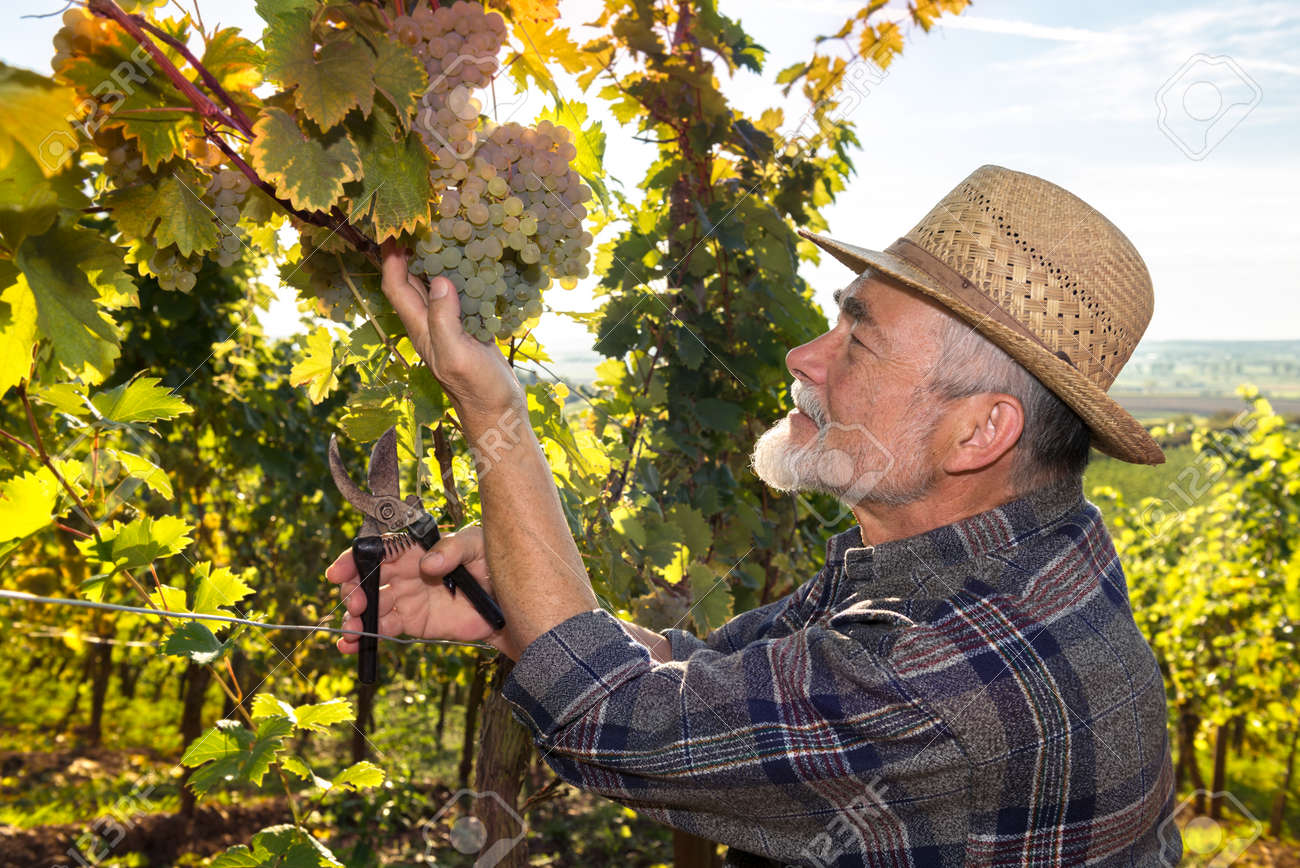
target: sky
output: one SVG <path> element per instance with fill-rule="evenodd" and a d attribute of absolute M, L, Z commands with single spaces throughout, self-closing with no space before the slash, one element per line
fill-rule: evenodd
<path fill-rule="evenodd" d="M 1152 274 L 1156 307 L 1144 339 L 1300 339 L 1300 7 L 1295 2 L 1097 2 L 1062 4 L 980 0 L 959 17 L 945 16 L 929 34 L 909 30 L 903 53 L 878 80 L 866 81 L 847 118 L 855 123 L 863 148 L 854 155 L 857 174 L 826 213 L 831 236 L 878 250 L 907 232 L 937 201 L 977 167 L 990 163 L 1037 175 L 1068 189 L 1108 217 L 1136 246 Z M 861 5 L 847 0 L 719 0 L 722 13 L 737 17 L 768 54 L 764 75 L 741 72 L 722 85 L 737 106 L 752 115 L 777 104 L 793 119 L 807 108 L 795 95 L 784 99 L 773 82 L 777 70 L 809 56 L 817 36 L 832 32 Z M 6 2 L 8 20 L 0 34 L 0 60 L 46 73 L 59 18 L 21 18 L 63 8 L 56 0 Z M 601 110 L 593 94 L 588 102 L 607 133 L 606 180 L 634 196 L 654 152 Z M 546 315 L 538 335 L 569 374 L 590 366 L 590 334 L 557 314 Z M 197 0 L 205 21 L 261 32 L 250 0 Z M 831 293 L 852 277 L 828 256 L 820 265 L 801 268 L 824 310 L 832 310 Z M 526 122 L 548 102 L 544 94 L 523 94 L 497 104 L 498 119 Z M 273 334 L 300 329 L 291 294 L 286 292 L 262 321 Z M 550 307 L 563 310 L 592 310 L 590 282 L 569 292 L 556 287 L 545 296 Z M 597 0 L 561 0 L 562 18 L 574 24 L 595 18 Z M 569 100 L 583 97 L 570 80 L 561 92 Z M 885 11 L 898 16 L 905 7 L 895 3 Z"/>

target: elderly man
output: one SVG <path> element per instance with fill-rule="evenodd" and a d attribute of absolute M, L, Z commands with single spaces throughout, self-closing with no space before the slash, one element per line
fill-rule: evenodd
<path fill-rule="evenodd" d="M 1162 674 L 1131 613 L 1124 574 L 1099 511 L 1083 495 L 1081 479 L 1091 446 L 1133 463 L 1159 463 L 1164 457 L 1144 428 L 1104 394 L 1147 326 L 1153 298 L 1147 270 L 1129 241 L 1104 217 L 1067 191 L 1031 175 L 985 165 L 964 180 L 906 235 L 881 252 L 807 235 L 859 275 L 836 296 L 838 311 L 830 331 L 788 353 L 795 409 L 759 440 L 752 459 L 757 474 L 775 489 L 829 491 L 851 506 L 858 525 L 828 540 L 824 569 L 787 597 L 736 617 L 703 640 L 678 629 L 656 632 L 619 620 L 598 606 L 538 442 L 528 433 L 480 478 L 483 524 L 450 537 L 421 560 L 413 554 L 384 567 L 381 633 L 484 640 L 517 661 L 502 690 L 560 777 L 695 834 L 731 845 L 730 865 L 1176 864 L 1180 856 Z M 496 347 L 479 343 L 460 330 L 456 294 L 439 278 L 426 289 L 408 277 L 401 255 L 388 251 L 384 287 L 424 360 L 444 386 L 472 443 L 511 413 L 527 416 L 522 390 Z M 495 633 L 464 600 L 431 581 L 462 562 L 495 593 L 509 623 Z M 326 573 L 346 595 L 350 629 L 361 629 L 355 569 L 347 552 Z"/>

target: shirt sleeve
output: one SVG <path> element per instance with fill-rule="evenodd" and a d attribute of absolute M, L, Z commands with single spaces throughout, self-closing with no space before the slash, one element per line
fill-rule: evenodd
<path fill-rule="evenodd" d="M 778 638 L 798 629 L 811 620 L 819 600 L 826 596 L 826 570 L 782 598 L 734 617 L 702 639 L 687 630 L 668 628 L 658 632 L 669 640 L 672 660 L 684 660 L 700 649 L 707 649 L 724 653 L 738 651 L 750 643 L 765 638 Z"/>
<path fill-rule="evenodd" d="M 896 613 L 879 611 L 880 624 L 849 612 L 775 636 L 760 637 L 731 652 L 698 646 L 686 659 L 657 664 L 608 611 L 593 609 L 570 618 L 530 643 L 503 684 L 503 693 L 530 731 L 547 764 L 565 781 L 631 806 L 667 824 L 726 843 L 792 861 L 805 861 L 832 821 L 849 823 L 872 849 L 891 851 L 907 828 L 900 814 L 941 807 L 959 817 L 969 772 L 950 732 L 871 647 L 899 626 Z"/>

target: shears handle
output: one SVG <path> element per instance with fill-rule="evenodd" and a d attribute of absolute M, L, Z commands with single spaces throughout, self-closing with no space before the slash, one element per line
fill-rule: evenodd
<path fill-rule="evenodd" d="M 455 569 L 443 577 L 443 583 L 454 596 L 457 589 L 461 590 L 477 611 L 496 631 L 504 628 L 506 621 L 500 607 L 463 565 L 458 565 Z M 407 533 L 427 551 L 441 538 L 436 521 L 427 514 L 406 529 Z"/>
<path fill-rule="evenodd" d="M 385 547 L 380 536 L 364 536 L 355 539 L 352 548 L 354 560 L 360 579 L 360 586 L 366 598 L 366 607 L 361 615 L 363 632 L 377 635 L 379 624 L 380 569 L 385 557 Z M 378 675 L 378 639 L 376 635 L 360 636 L 358 660 L 358 678 L 362 684 L 374 684 Z"/>

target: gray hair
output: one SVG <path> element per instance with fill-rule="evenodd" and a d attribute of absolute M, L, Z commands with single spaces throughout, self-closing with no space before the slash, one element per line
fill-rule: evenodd
<path fill-rule="evenodd" d="M 1020 401 L 1024 415 L 1023 432 L 1014 448 L 1011 483 L 1018 494 L 1066 478 L 1081 478 L 1088 462 L 1091 439 L 1090 431 L 1078 414 L 1007 353 L 960 318 L 951 314 L 946 316 L 939 335 L 939 353 L 929 373 L 925 391 L 945 401 L 988 392 L 1011 394 Z"/>

